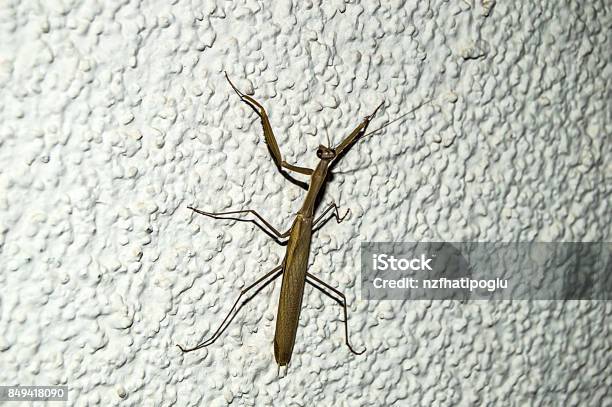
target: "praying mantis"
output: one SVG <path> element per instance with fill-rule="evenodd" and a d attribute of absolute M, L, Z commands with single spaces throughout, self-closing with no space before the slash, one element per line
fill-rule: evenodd
<path fill-rule="evenodd" d="M 349 210 L 341 217 L 339 207 L 332 201 L 315 219 L 315 211 L 319 197 L 328 180 L 330 169 L 359 139 L 376 132 L 422 106 L 422 104 L 381 127 L 366 134 L 366 129 L 377 112 L 383 106 L 383 102 L 369 115 L 341 142 L 336 147 L 322 145 L 317 148 L 316 155 L 319 161 L 314 169 L 290 164 L 283 159 L 267 114 L 263 106 L 253 98 L 240 91 L 232 82 L 225 71 L 228 83 L 241 100 L 254 110 L 261 120 L 264 138 L 275 165 L 282 174 L 287 178 L 287 170 L 310 177 L 305 199 L 291 226 L 286 232 L 282 233 L 253 209 L 218 212 L 208 212 L 189 206 L 193 212 L 216 219 L 229 219 L 253 223 L 279 243 L 288 238 L 285 255 L 280 264 L 241 291 L 233 306 L 218 328 L 210 338 L 191 348 L 186 348 L 177 344 L 182 352 L 191 352 L 208 346 L 215 342 L 229 325 L 243 306 L 263 289 L 282 275 L 282 279 L 274 339 L 274 356 L 278 366 L 287 366 L 291 359 L 296 337 L 305 285 L 307 283 L 343 306 L 344 320 L 345 342 L 352 354 L 361 355 L 367 350 L 356 351 L 349 342 L 347 302 L 345 295 L 341 292 L 307 271 L 313 230 L 317 230 L 333 217 L 340 224 L 348 214 Z M 253 215 L 254 219 L 235 217 L 247 214 Z"/>

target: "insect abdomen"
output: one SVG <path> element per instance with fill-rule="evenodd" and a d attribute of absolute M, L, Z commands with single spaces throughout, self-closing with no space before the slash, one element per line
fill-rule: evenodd
<path fill-rule="evenodd" d="M 287 253 L 284 263 L 284 270 L 279 301 L 274 342 L 274 349 L 275 359 L 278 365 L 283 366 L 287 365 L 290 361 L 295 341 L 301 308 L 306 277 L 310 247 L 312 219 L 298 216 L 292 230 L 287 249 Z"/>
<path fill-rule="evenodd" d="M 282 366 L 287 365 L 290 361 L 295 341 L 301 308 L 305 279 L 300 282 L 294 281 L 295 285 L 285 285 L 286 275 L 283 278 L 283 284 L 279 304 L 274 342 L 274 349 L 275 359 L 278 365 Z"/>

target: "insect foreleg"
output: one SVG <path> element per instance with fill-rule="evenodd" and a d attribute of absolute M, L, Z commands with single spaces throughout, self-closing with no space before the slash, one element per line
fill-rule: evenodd
<path fill-rule="evenodd" d="M 355 141 L 364 135 L 368 125 L 382 105 L 385 103 L 383 101 L 375 110 L 371 115 L 365 117 L 363 121 L 335 148 L 336 154 L 337 156 L 341 156 Z"/>
<path fill-rule="evenodd" d="M 348 324 L 348 317 L 346 301 L 345 295 L 320 279 L 307 272 L 306 275 L 306 282 L 314 287 L 337 302 L 343 307 L 344 313 L 345 335 L 346 340 L 346 344 L 349 348 L 351 352 L 357 355 L 363 354 L 366 350 L 365 348 L 360 352 L 355 351 L 351 345 L 349 341 Z M 333 292 L 333 294 L 325 290 L 325 288 Z"/>
<path fill-rule="evenodd" d="M 283 160 L 278 144 L 275 137 L 266 111 L 262 105 L 253 98 L 240 91 L 231 81 L 225 71 L 226 78 L 232 88 L 240 98 L 244 102 L 254 110 L 261 119 L 265 140 L 270 150 L 273 159 L 276 165 L 279 169 L 283 168 L 309 176 L 313 173 L 313 170 L 309 168 L 292 165 Z"/>
<path fill-rule="evenodd" d="M 283 265 L 281 264 L 244 289 L 243 289 L 229 312 L 219 327 L 210 338 L 192 348 L 184 348 L 180 345 L 177 345 L 181 351 L 185 353 L 197 350 L 207 346 L 215 342 L 230 324 L 241 308 L 259 293 L 264 288 L 272 282 L 283 273 Z M 245 299 L 241 304 L 240 302 L 241 298 L 250 290 L 257 286 L 258 284 L 267 279 L 270 278 L 263 285 L 256 290 L 254 294 Z"/>
<path fill-rule="evenodd" d="M 231 211 L 213 213 L 204 211 L 188 206 L 188 208 L 199 214 L 216 219 L 235 220 L 237 221 L 253 223 L 263 231 L 274 239 L 277 243 L 282 244 L 281 239 L 288 237 L 290 233 L 290 229 L 283 233 L 281 233 L 260 215 L 256 211 L 252 209 Z M 268 229 L 267 229 L 256 221 L 252 219 L 245 219 L 233 217 L 228 215 L 234 215 L 243 214 L 248 213 L 252 214 L 260 220 Z"/>

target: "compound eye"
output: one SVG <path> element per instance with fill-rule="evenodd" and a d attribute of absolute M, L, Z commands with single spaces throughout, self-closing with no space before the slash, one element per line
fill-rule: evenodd
<path fill-rule="evenodd" d="M 318 148 L 316 153 L 318 158 L 322 158 L 323 152 L 321 148 Z"/>

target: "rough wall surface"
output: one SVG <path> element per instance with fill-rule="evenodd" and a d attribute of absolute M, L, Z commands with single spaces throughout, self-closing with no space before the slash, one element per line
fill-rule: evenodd
<path fill-rule="evenodd" d="M 131 406 L 204 405 L 442 406 L 503 405 L 612 406 L 611 305 L 605 302 L 368 302 L 358 299 L 359 243 L 365 240 L 390 241 L 438 239 L 449 241 L 598 241 L 611 239 L 611 134 L 612 14 L 607 1 L 389 1 L 263 2 L 3 0 L 0 11 L 0 384 L 69 384 L 71 405 Z M 286 376 L 278 378 L 272 347 L 279 284 L 268 288 L 246 306 L 218 342 L 199 352 L 183 355 L 175 344 L 196 345 L 221 322 L 240 290 L 280 262 L 284 250 L 251 224 L 205 218 L 185 209 L 191 204 L 205 210 L 255 209 L 284 232 L 305 194 L 276 171 L 263 140 L 259 119 L 224 82 L 224 69 L 245 92 L 254 94 L 266 107 L 286 161 L 309 166 L 316 162 L 315 149 L 329 135 L 336 143 L 383 99 L 387 104 L 371 126 L 378 126 L 429 99 L 432 103 L 353 148 L 340 164 L 322 200 L 352 211 L 345 223 L 329 222 L 313 239 L 310 271 L 347 294 L 354 347 L 368 347 L 364 356 L 352 356 L 344 344 L 341 310 L 334 302 L 307 288 L 294 355 Z"/>

